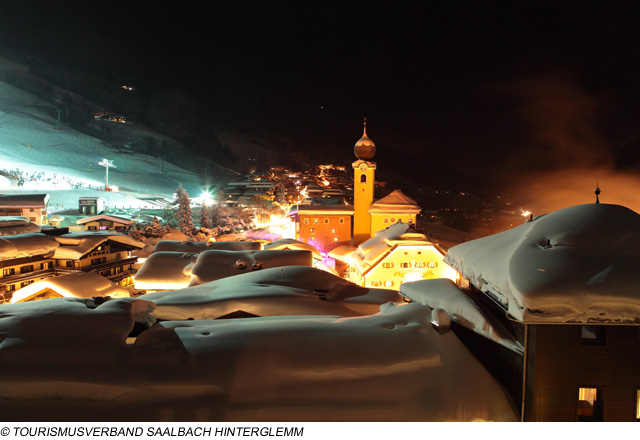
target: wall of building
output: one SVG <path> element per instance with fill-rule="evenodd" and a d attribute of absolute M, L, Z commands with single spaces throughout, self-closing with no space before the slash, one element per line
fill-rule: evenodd
<path fill-rule="evenodd" d="M 356 273 L 356 283 L 364 287 L 384 288 L 398 290 L 403 282 L 417 281 L 422 279 L 447 278 L 455 282 L 456 272 L 443 261 L 443 256 L 433 245 L 416 245 L 408 246 L 400 245 L 395 248 L 366 273 Z"/>
<path fill-rule="evenodd" d="M 374 237 L 376 232 L 383 230 L 396 223 L 402 222 L 405 223 L 410 223 L 414 225 L 416 224 L 416 214 L 404 213 L 371 213 L 371 236 Z"/>
<path fill-rule="evenodd" d="M 319 214 L 311 215 L 299 215 L 296 220 L 298 220 L 296 235 L 297 240 L 314 245 L 318 250 L 327 252 L 338 246 L 351 244 L 351 216 L 344 214 L 339 215 Z"/>
<path fill-rule="evenodd" d="M 603 345 L 585 345 L 592 342 L 582 339 L 582 325 L 529 325 L 529 336 L 527 360 L 527 394 L 525 412 L 525 421 L 576 421 L 578 417 L 579 400 L 578 395 L 580 388 L 599 388 L 602 393 L 604 421 L 630 422 L 636 420 L 638 400 L 637 392 L 640 387 L 640 362 L 639 327 L 631 325 L 624 326 L 620 325 L 598 326 L 605 327 L 605 340 Z"/>

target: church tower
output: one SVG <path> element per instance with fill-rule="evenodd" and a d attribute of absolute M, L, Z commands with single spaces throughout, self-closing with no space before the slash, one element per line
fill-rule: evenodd
<path fill-rule="evenodd" d="M 357 246 L 371 237 L 371 216 L 369 213 L 369 209 L 373 201 L 376 163 L 371 161 L 375 153 L 375 145 L 371 139 L 367 136 L 366 127 L 366 119 L 365 117 L 363 135 L 356 143 L 354 147 L 354 152 L 357 160 L 353 162 L 354 175 L 353 186 L 354 195 L 353 246 Z"/>

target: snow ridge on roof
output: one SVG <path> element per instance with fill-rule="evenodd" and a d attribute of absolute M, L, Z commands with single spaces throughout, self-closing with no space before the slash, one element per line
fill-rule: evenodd
<path fill-rule="evenodd" d="M 640 263 L 640 215 L 622 205 L 589 204 L 569 207 L 539 217 L 513 229 L 451 247 L 444 261 L 452 266 L 480 290 L 489 293 L 504 304 L 510 315 L 524 322 L 640 322 L 640 292 L 637 286 L 637 268 Z"/>
<path fill-rule="evenodd" d="M 395 190 L 381 199 L 378 200 L 371 205 L 369 209 L 369 213 L 384 212 L 388 212 L 390 213 L 395 212 L 410 213 L 412 214 L 421 212 L 420 206 L 412 199 L 401 192 L 401 190 Z"/>

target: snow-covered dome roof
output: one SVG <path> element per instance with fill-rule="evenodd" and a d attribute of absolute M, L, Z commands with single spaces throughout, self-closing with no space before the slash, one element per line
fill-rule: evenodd
<path fill-rule="evenodd" d="M 511 315 L 524 322 L 640 322 L 640 291 L 638 287 L 637 267 L 640 263 L 640 215 L 622 205 L 588 204 L 569 207 L 536 218 L 510 230 L 451 247 L 444 261 L 452 266 L 480 290 L 491 294 L 504 303 Z"/>
<path fill-rule="evenodd" d="M 372 159 L 375 154 L 375 145 L 373 141 L 367 136 L 366 129 L 366 117 L 364 123 L 363 135 L 356 143 L 354 147 L 354 153 L 356 157 L 363 160 L 367 160 Z"/>

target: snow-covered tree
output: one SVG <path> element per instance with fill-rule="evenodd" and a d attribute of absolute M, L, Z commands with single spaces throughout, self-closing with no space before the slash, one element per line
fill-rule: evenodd
<path fill-rule="evenodd" d="M 201 212 L 200 221 L 200 227 L 202 228 L 206 228 L 206 229 L 210 228 L 210 225 L 208 209 L 206 202 L 203 201 Z"/>
<path fill-rule="evenodd" d="M 175 215 L 177 219 L 180 230 L 187 235 L 192 235 L 194 231 L 193 216 L 190 203 L 190 199 L 188 193 L 180 184 L 176 192 L 177 198 L 176 202 L 177 208 Z"/>

